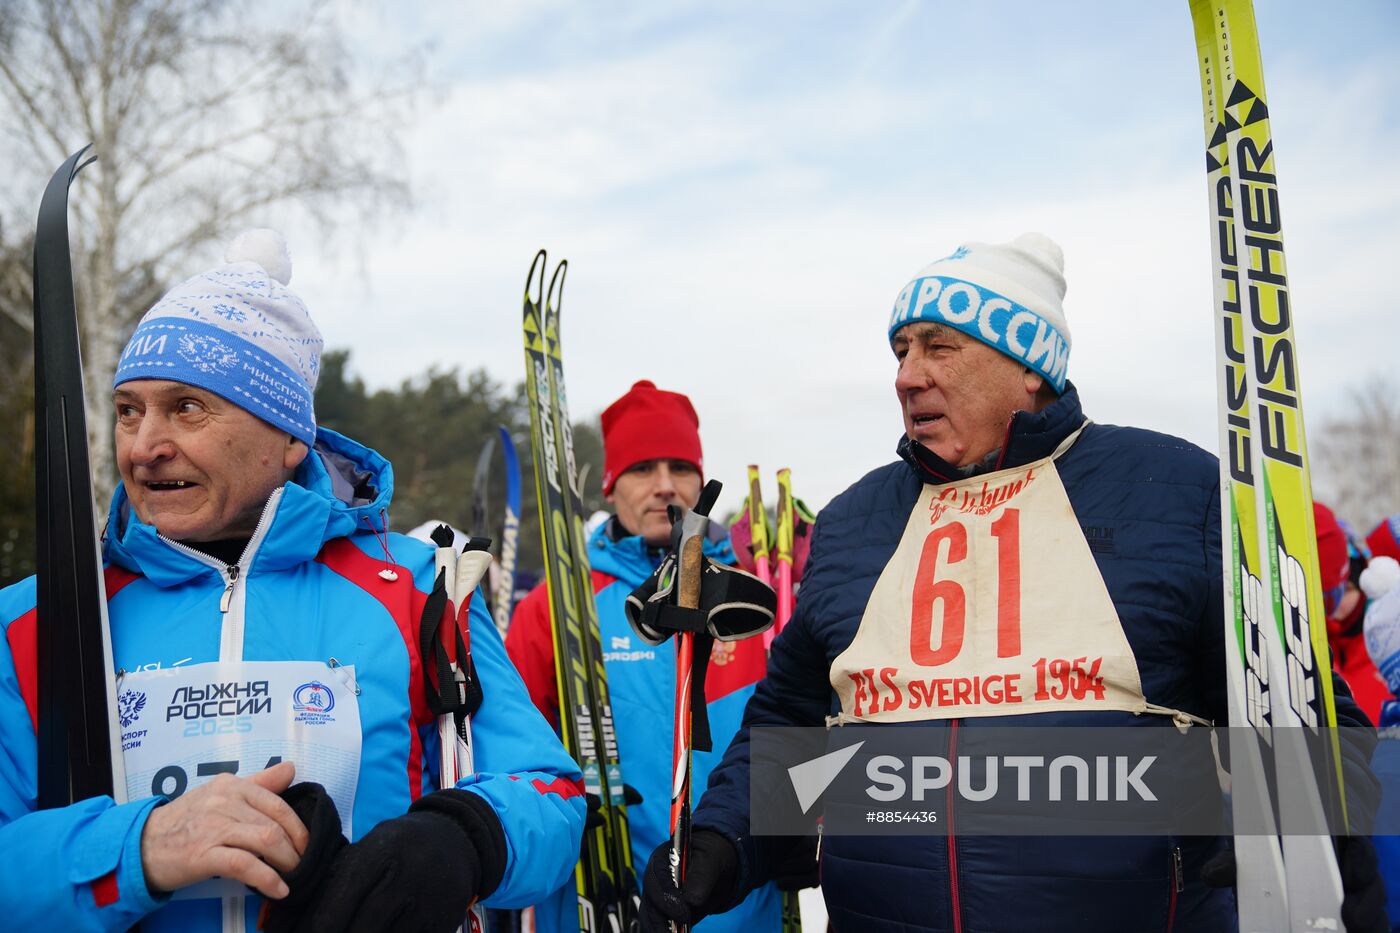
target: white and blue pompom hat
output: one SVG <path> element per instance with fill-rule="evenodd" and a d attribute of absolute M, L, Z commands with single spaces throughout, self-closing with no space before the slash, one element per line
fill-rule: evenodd
<path fill-rule="evenodd" d="M 1010 356 L 1045 378 L 1058 394 L 1064 391 L 1071 340 L 1062 304 L 1066 293 L 1063 253 L 1054 241 L 1040 233 L 1027 233 L 1006 244 L 966 243 L 952 254 L 929 265 L 904 287 L 897 299 L 889 322 L 888 337 L 892 341 L 897 330 L 911 323 L 925 321 L 948 325 Z"/>
<path fill-rule="evenodd" d="M 291 262 L 285 238 L 271 229 L 252 229 L 237 236 L 225 251 L 226 264 L 190 279 L 172 289 L 144 315 L 119 359 L 113 387 L 135 379 L 157 379 L 185 383 L 214 393 L 311 446 L 317 431 L 312 398 L 319 374 L 323 339 L 301 299 L 286 287 L 291 277 Z"/>

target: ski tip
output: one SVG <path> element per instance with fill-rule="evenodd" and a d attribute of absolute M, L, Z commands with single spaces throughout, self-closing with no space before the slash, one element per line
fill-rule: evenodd
<path fill-rule="evenodd" d="M 467 542 L 463 547 L 463 553 L 474 551 L 489 551 L 493 540 L 489 537 L 473 536 L 468 538 Z"/>
<path fill-rule="evenodd" d="M 546 308 L 557 308 L 562 301 L 562 294 L 565 280 L 567 275 L 568 259 L 562 259 L 558 263 L 550 280 L 546 295 Z"/>
<path fill-rule="evenodd" d="M 453 545 L 454 537 L 452 529 L 446 524 L 438 524 L 430 534 L 430 538 L 438 548 L 449 548 Z"/>
<path fill-rule="evenodd" d="M 527 304 L 538 305 L 543 296 L 544 279 L 547 262 L 547 254 L 545 249 L 541 248 L 536 254 L 530 266 L 525 287 L 525 293 Z M 537 293 L 538 297 L 532 300 L 529 296 L 537 278 L 536 272 L 538 268 L 538 286 Z"/>

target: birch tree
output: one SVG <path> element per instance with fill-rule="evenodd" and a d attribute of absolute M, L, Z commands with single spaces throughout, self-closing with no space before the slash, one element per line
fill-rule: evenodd
<path fill-rule="evenodd" d="M 121 347 L 137 319 L 170 284 L 214 264 L 217 244 L 289 205 L 329 233 L 406 203 L 408 193 L 396 140 L 422 86 L 413 59 L 406 57 L 372 66 L 353 53 L 331 3 L 284 4 L 206 0 L 0 0 L 0 154 L 9 169 L 0 199 L 0 234 L 12 246 L 19 230 L 31 235 L 40 193 L 50 174 L 69 154 L 90 141 L 99 160 L 80 175 L 71 192 L 70 237 L 88 391 L 87 412 L 97 493 L 102 502 L 114 483 L 108 389 Z M 24 334 L 32 334 L 32 284 L 25 269 L 17 286 L 0 293 L 0 313 Z"/>
<path fill-rule="evenodd" d="M 1364 535 L 1382 518 L 1400 511 L 1400 392 L 1394 382 L 1376 375 L 1349 392 L 1349 402 L 1344 411 L 1323 419 L 1317 432 L 1309 435 L 1309 452 L 1314 464 L 1315 495 Z"/>

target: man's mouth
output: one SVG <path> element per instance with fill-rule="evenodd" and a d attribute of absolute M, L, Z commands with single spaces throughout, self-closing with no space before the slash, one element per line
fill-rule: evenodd
<path fill-rule="evenodd" d="M 911 415 L 912 424 L 917 428 L 931 426 L 944 418 L 944 416 L 939 414 L 926 413 L 920 414 L 916 413 Z"/>
<path fill-rule="evenodd" d="M 148 481 L 144 483 L 145 487 L 150 491 L 159 492 L 172 491 L 190 488 L 197 486 L 199 484 L 183 480 L 165 480 L 163 481 Z"/>

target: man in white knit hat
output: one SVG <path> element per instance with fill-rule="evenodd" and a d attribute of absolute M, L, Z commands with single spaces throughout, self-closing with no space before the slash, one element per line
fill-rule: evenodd
<path fill-rule="evenodd" d="M 476 772 L 440 791 L 434 685 L 420 655 L 420 631 L 435 583 L 433 546 L 388 531 L 393 469 L 380 454 L 316 424 L 313 400 L 323 339 L 301 301 L 288 287 L 292 267 L 282 237 L 264 229 L 237 238 L 221 266 L 176 286 L 143 317 L 120 359 L 113 390 L 120 485 L 114 494 L 103 541 L 111 635 L 128 803 L 95 797 L 61 809 L 36 811 L 35 590 L 32 579 L 0 592 L 0 844 L 0 915 L 8 928 L 196 930 L 458 930 L 473 903 L 507 907 L 535 903 L 566 880 L 576 859 L 585 811 L 577 768 L 531 703 L 479 598 L 470 606 L 471 652 L 460 668 L 482 697 L 471 718 Z"/>
<path fill-rule="evenodd" d="M 835 929 L 922 931 L 1235 930 L 1232 892 L 1205 884 L 1201 869 L 1226 849 L 1221 837 L 958 835 L 958 753 L 990 726 L 1140 726 L 1175 736 L 1175 725 L 1226 721 L 1218 478 L 1216 458 L 1185 441 L 1153 432 L 1090 423 L 1066 374 L 1072 345 L 1063 304 L 1066 289 L 1061 249 L 1046 236 L 1028 233 L 1007 244 L 968 243 L 919 272 L 899 293 L 887 329 L 904 429 L 896 462 L 869 473 L 819 515 L 796 614 L 772 646 L 767 673 L 747 707 L 744 722 L 697 808 L 683 891 L 670 882 L 670 843 L 660 846 L 647 866 L 645 928 L 657 930 L 723 910 L 769 876 L 783 854 L 784 837 L 754 834 L 750 792 L 750 727 L 842 725 L 842 744 L 896 727 L 918 726 L 920 746 L 953 762 L 932 806 L 937 823 L 924 835 L 843 835 L 825 832 L 820 847 L 821 885 Z M 1365 722 L 1341 686 L 1336 704 L 1340 722 Z M 1347 770 L 1364 772 L 1369 750 L 1347 746 Z"/>

